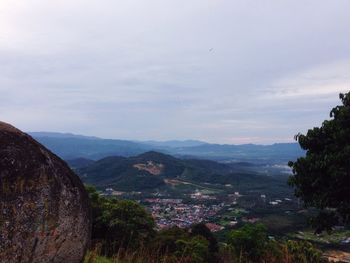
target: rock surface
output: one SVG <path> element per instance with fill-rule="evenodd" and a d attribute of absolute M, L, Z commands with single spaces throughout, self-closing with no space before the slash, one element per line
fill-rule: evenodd
<path fill-rule="evenodd" d="M 84 254 L 90 240 L 91 220 L 88 197 L 83 185 L 79 179 L 62 160 L 24 133 L 8 124 L 0 122 L 0 262 L 43 263 L 54 262 L 77 263 L 82 262 Z"/>

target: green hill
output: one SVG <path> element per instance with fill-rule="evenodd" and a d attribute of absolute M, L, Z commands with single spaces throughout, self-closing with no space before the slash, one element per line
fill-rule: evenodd
<path fill-rule="evenodd" d="M 224 174 L 229 172 L 231 168 L 227 165 L 217 163 L 212 161 L 198 160 L 184 160 L 176 158 L 172 156 L 152 151 L 133 157 L 109 157 L 102 159 L 82 168 L 76 169 L 77 172 L 86 183 L 92 184 L 103 187 L 112 186 L 117 189 L 124 190 L 132 190 L 136 191 L 166 186 L 165 179 L 179 179 L 195 181 L 199 180 L 206 181 L 217 174 Z M 69 162 L 74 164 L 74 161 Z"/>
<path fill-rule="evenodd" d="M 155 189 L 181 183 L 206 184 L 220 185 L 231 184 L 236 186 L 243 185 L 249 185 L 270 184 L 274 179 L 258 172 L 262 167 L 247 163 L 224 164 L 209 160 L 183 159 L 176 158 L 170 155 L 159 153 L 154 151 L 150 151 L 134 157 L 108 157 L 95 162 L 91 162 L 87 166 L 75 169 L 85 183 L 92 184 L 100 188 L 111 187 L 123 191 L 142 191 Z M 68 163 L 76 163 L 76 161 L 72 160 Z"/>

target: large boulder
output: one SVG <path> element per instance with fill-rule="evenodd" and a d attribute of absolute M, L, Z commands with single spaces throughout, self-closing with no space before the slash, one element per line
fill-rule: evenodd
<path fill-rule="evenodd" d="M 24 263 L 28 262 L 35 263 L 59 262 L 76 263 L 81 263 L 90 240 L 91 220 L 88 196 L 80 180 L 63 161 L 29 136 L 8 124 L 0 122 L 0 262 L 12 263 L 19 262 Z"/>

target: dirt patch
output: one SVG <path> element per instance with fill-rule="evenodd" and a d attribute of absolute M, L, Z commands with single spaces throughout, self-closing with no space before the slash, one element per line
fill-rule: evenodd
<path fill-rule="evenodd" d="M 331 250 L 333 251 L 326 251 L 324 254 L 324 258 L 325 258 L 330 262 L 348 263 L 350 263 L 350 254 L 349 252 L 337 251 Z"/>
<path fill-rule="evenodd" d="M 159 175 L 163 172 L 164 168 L 164 165 L 162 164 L 158 164 L 151 161 L 149 161 L 145 164 L 141 163 L 137 164 L 134 164 L 133 167 L 138 169 L 139 170 L 143 170 L 148 172 L 153 175 Z"/>

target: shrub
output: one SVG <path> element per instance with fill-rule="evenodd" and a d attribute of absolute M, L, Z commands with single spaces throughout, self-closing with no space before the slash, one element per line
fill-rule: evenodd
<path fill-rule="evenodd" d="M 265 252 L 267 247 L 268 241 L 267 231 L 265 226 L 261 224 L 247 224 L 242 227 L 236 230 L 230 231 L 228 238 L 228 243 L 231 247 L 236 255 L 236 256 L 245 258 L 246 259 L 251 260 L 255 262 L 262 257 Z"/>
<path fill-rule="evenodd" d="M 122 249 L 137 249 L 150 241 L 153 237 L 155 233 L 154 229 L 155 225 L 154 221 L 150 214 L 141 206 L 135 202 L 127 200 L 119 200 L 112 198 L 108 198 L 102 197 L 97 193 L 95 188 L 91 187 L 87 187 L 91 202 L 92 208 L 93 225 L 92 226 L 92 239 L 95 244 L 100 243 L 102 246 L 102 254 L 111 255 Z"/>

